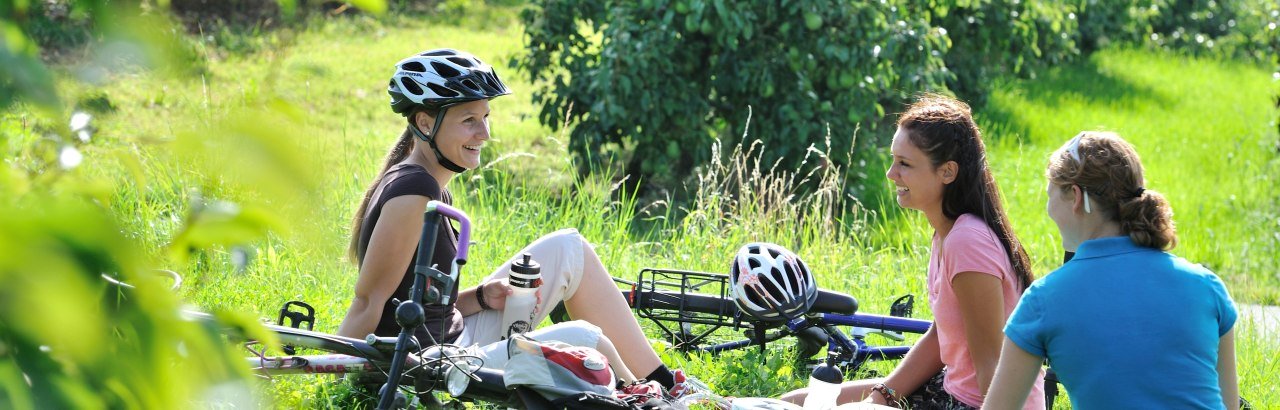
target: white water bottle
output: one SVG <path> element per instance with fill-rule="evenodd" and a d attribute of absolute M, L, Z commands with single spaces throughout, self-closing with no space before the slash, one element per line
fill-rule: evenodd
<path fill-rule="evenodd" d="M 512 335 L 524 333 L 532 330 L 536 324 L 533 321 L 537 299 L 538 288 L 542 283 L 539 264 L 531 259 L 531 255 L 527 253 L 511 263 L 508 281 L 514 291 L 506 298 L 503 316 L 502 339 L 506 339 Z"/>
<path fill-rule="evenodd" d="M 838 404 L 837 400 L 841 390 L 842 376 L 841 372 L 834 366 L 835 360 L 834 354 L 829 353 L 828 359 L 814 368 L 809 379 L 808 394 L 803 403 L 803 410 L 823 410 L 835 408 Z"/>

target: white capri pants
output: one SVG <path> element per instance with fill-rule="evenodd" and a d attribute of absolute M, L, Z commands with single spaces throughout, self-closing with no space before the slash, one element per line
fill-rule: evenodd
<path fill-rule="evenodd" d="M 542 323 L 551 310 L 561 302 L 575 294 L 582 280 L 584 267 L 583 247 L 588 245 L 584 238 L 574 229 L 562 229 L 539 238 L 512 257 L 512 261 L 528 252 L 540 266 L 543 283 L 538 289 L 533 323 Z M 501 340 L 503 311 L 499 310 L 483 310 L 464 318 L 464 329 L 457 342 L 461 346 L 479 345 L 479 355 L 483 358 L 485 367 L 502 369 L 507 361 L 506 341 Z M 540 341 L 557 341 L 576 346 L 597 348 L 602 332 L 600 328 L 585 321 L 577 320 L 555 324 L 529 332 L 528 336 Z M 509 264 L 503 264 L 479 283 L 485 283 L 493 279 L 508 277 Z"/>

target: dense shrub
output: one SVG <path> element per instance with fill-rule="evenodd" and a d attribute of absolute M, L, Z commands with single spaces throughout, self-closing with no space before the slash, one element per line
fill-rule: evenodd
<path fill-rule="evenodd" d="M 846 3 L 832 8 L 815 1 L 741 3 L 729 8 L 723 2 L 696 0 L 613 2 L 546 0 L 524 13 L 529 52 L 516 61 L 536 80 L 548 80 L 548 86 L 533 93 L 542 108 L 540 121 L 555 128 L 566 119 L 576 122 L 569 147 L 580 156 L 583 171 L 620 156 L 627 156 L 626 174 L 668 182 L 677 180 L 706 159 L 717 131 L 742 132 L 750 119 L 752 137 L 764 140 L 771 151 L 762 158 L 768 164 L 778 158 L 801 158 L 810 142 L 819 140 L 831 128 L 836 152 L 848 152 L 854 125 L 883 114 L 889 95 L 941 86 L 947 75 L 939 70 L 947 44 L 944 36 L 880 2 Z M 580 23 L 590 24 L 589 30 L 580 30 Z"/>
<path fill-rule="evenodd" d="M 663 183 L 677 181 L 705 159 L 714 136 L 741 134 L 750 120 L 749 136 L 765 142 L 763 161 L 791 169 L 805 160 L 808 148 L 830 135 L 830 145 L 815 148 L 851 152 L 855 128 L 876 129 L 883 118 L 914 92 L 954 89 L 957 78 L 967 85 L 995 74 L 1021 71 L 1034 63 L 1066 59 L 1075 52 L 1071 39 L 1061 39 L 1054 34 L 1073 28 L 1061 6 L 1014 5 L 974 2 L 928 7 L 905 1 L 831 2 L 811 0 L 738 3 L 730 7 L 720 0 L 662 0 L 602 2 L 575 0 L 542 0 L 524 14 L 529 52 L 515 61 L 535 80 L 546 81 L 533 97 L 542 105 L 541 122 L 555 128 L 567 120 L 575 122 L 570 145 L 586 169 L 612 158 L 627 158 L 625 173 Z"/>
<path fill-rule="evenodd" d="M 1227 57 L 1237 57 L 1266 62 L 1269 58 L 1280 71 L 1280 60 L 1275 60 L 1280 53 L 1280 9 L 1280 3 L 1267 0 L 1240 0 L 1228 1 L 1200 0 L 1167 0 L 1162 13 L 1152 21 L 1152 30 L 1156 35 L 1154 42 L 1162 46 L 1191 51 L 1196 53 Z"/>
<path fill-rule="evenodd" d="M 1261 1 L 1165 0 L 1044 2 L 975 0 L 840 2 L 805 0 L 728 3 L 722 0 L 657 0 L 625 1 L 539 0 L 523 14 L 528 52 L 512 60 L 540 86 L 533 97 L 541 105 L 540 122 L 553 128 L 573 124 L 570 145 L 584 172 L 612 161 L 623 161 L 625 174 L 669 186 L 687 176 L 707 158 L 714 137 L 742 135 L 750 119 L 749 138 L 766 142 L 762 160 L 787 169 L 806 160 L 809 147 L 829 135 L 832 152 L 850 152 L 857 127 L 883 137 L 887 133 L 882 123 L 909 95 L 923 90 L 951 92 L 980 107 L 988 85 L 997 75 L 1034 75 L 1038 67 L 1064 63 L 1112 43 L 1146 43 L 1264 61 L 1275 58 L 1277 5 Z"/>
<path fill-rule="evenodd" d="M 941 3 L 906 2 L 916 8 L 909 14 L 928 16 L 928 25 L 942 28 L 953 45 L 944 57 L 945 69 L 955 74 L 947 87 L 974 106 L 980 106 L 985 99 L 986 87 L 991 79 L 1003 75 L 1022 75 L 1033 74 L 1037 68 L 1069 61 L 1079 54 L 1076 37 L 1068 34 L 1076 32 L 1078 23 L 1072 7 L 1067 7 L 1055 2 L 1042 2 L 968 1 L 961 0 Z"/>

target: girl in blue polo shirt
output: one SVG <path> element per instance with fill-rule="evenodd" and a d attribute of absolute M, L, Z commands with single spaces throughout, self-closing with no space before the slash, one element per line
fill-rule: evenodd
<path fill-rule="evenodd" d="M 1032 285 L 1024 294 L 1005 328 L 1006 337 L 992 386 L 983 408 L 1016 408 L 1025 400 L 1039 365 L 1046 357 L 1067 389 L 1073 408 L 1147 408 L 1218 409 L 1238 407 L 1233 326 L 1238 315 L 1222 281 L 1211 271 L 1164 251 L 1177 244 L 1171 208 L 1163 196 L 1144 186 L 1143 169 L 1134 147 L 1114 133 L 1082 132 L 1053 154 L 1047 170 L 1047 211 L 1060 230 L 1064 249 L 1076 254 L 1061 268 Z"/>

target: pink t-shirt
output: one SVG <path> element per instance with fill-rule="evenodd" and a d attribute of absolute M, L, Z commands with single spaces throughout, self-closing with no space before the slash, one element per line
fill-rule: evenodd
<path fill-rule="evenodd" d="M 930 305 L 934 314 L 941 359 L 945 366 L 944 388 L 950 395 L 971 406 L 981 407 L 983 396 L 979 389 L 975 368 L 970 357 L 964 325 L 957 298 L 950 283 L 960 272 L 980 272 L 1001 278 L 1004 300 L 1005 321 L 1010 316 L 1022 293 L 1021 286 L 1003 246 L 994 232 L 981 218 L 971 214 L 963 214 L 957 220 L 948 235 L 940 241 L 936 234 L 933 239 L 927 279 Z M 1039 410 L 1044 409 L 1043 376 L 1041 371 L 1024 408 Z"/>

